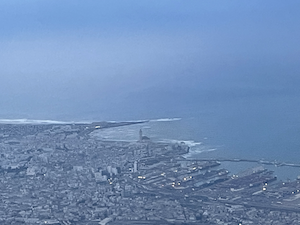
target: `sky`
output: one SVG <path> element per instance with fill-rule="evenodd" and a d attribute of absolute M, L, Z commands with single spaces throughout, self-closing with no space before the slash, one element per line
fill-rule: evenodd
<path fill-rule="evenodd" d="M 72 118 L 79 119 L 113 119 L 123 113 L 129 120 L 138 115 L 141 119 L 162 114 L 174 113 L 177 104 L 187 108 L 196 101 L 209 102 L 244 96 L 287 94 L 299 95 L 300 75 L 300 27 L 299 0 L 282 1 L 272 0 L 259 1 L 234 0 L 230 1 L 218 0 L 192 0 L 188 1 L 170 0 L 151 1 L 147 0 L 112 0 L 108 1 L 48 0 L 41 1 L 35 0 L 0 0 L 0 109 L 0 118 L 61 119 Z"/>

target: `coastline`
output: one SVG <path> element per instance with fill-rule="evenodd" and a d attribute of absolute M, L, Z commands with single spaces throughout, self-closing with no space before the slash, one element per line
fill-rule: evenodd
<path fill-rule="evenodd" d="M 65 221 L 69 223 L 88 224 L 93 221 L 99 223 L 111 225 L 118 224 L 131 224 L 135 222 L 142 224 L 146 221 L 150 224 L 219 224 L 220 218 L 226 218 L 230 222 L 247 223 L 244 221 L 250 221 L 255 224 L 262 224 L 261 221 L 272 221 L 273 217 L 268 211 L 286 212 L 292 221 L 298 218 L 291 213 L 300 213 L 297 200 L 300 195 L 300 181 L 278 182 L 272 171 L 259 166 L 237 174 L 231 174 L 224 166 L 225 162 L 240 163 L 254 162 L 250 160 L 231 159 L 220 162 L 213 159 L 187 159 L 182 156 L 190 152 L 190 147 L 183 142 L 176 143 L 158 142 L 143 138 L 138 139 L 138 134 L 135 141 L 109 141 L 99 138 L 93 134 L 106 130 L 118 129 L 127 125 L 139 127 L 140 122 L 128 122 L 116 123 L 99 122 L 90 124 L 5 125 L 0 123 L 1 136 L 0 179 L 2 187 L 1 198 L 5 200 L 0 220 L 1 223 L 45 223 L 59 224 Z M 264 214 L 259 217 L 248 214 L 249 208 L 257 214 L 264 209 Z M 244 216 L 242 220 L 236 221 L 237 216 L 242 212 Z M 16 216 L 21 209 L 28 216 Z M 32 215 L 32 205 L 39 207 Z M 286 220 L 284 216 L 276 220 L 280 221 Z"/>

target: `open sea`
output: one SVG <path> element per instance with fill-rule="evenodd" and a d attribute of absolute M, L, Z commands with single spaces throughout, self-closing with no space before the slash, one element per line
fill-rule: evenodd
<path fill-rule="evenodd" d="M 88 103 L 91 107 L 86 107 L 86 111 L 75 110 L 67 108 L 71 113 L 61 116 L 53 113 L 46 116 L 35 116 L 31 113 L 31 119 L 20 119 L 16 120 L 6 119 L 0 120 L 3 123 L 63 123 L 67 122 L 118 121 L 150 120 L 147 123 L 101 130 L 96 134 L 101 138 L 109 140 L 121 140 L 134 141 L 138 139 L 138 130 L 143 129 L 143 134 L 155 141 L 183 141 L 191 147 L 190 152 L 186 157 L 191 158 L 205 158 L 263 160 L 300 164 L 300 93 L 298 87 L 300 81 L 291 85 L 292 92 L 289 88 L 281 92 L 262 92 L 247 93 L 242 89 L 225 95 L 217 90 L 212 91 L 213 94 L 205 96 L 206 92 L 199 92 L 195 89 L 191 91 L 179 89 L 173 92 L 173 87 L 166 91 L 154 90 L 149 90 L 122 99 L 116 103 L 109 99 L 102 105 L 109 105 L 113 107 L 103 107 L 97 103 L 97 99 L 90 99 Z M 273 170 L 280 179 L 296 179 L 300 172 L 300 168 L 294 167 L 278 167 L 263 165 L 268 169 Z M 223 166 L 233 173 L 257 166 L 257 163 L 238 163 L 222 162 Z M 37 118 L 45 120 L 34 120 Z"/>
<path fill-rule="evenodd" d="M 278 146 L 282 144 L 280 139 L 274 143 L 270 143 L 258 134 L 254 137 L 252 135 L 253 140 L 245 140 L 248 136 L 242 133 L 233 135 L 229 129 L 224 131 L 223 135 L 215 136 L 213 130 L 205 129 L 205 121 L 201 123 L 199 118 L 193 117 L 188 118 L 163 118 L 150 120 L 148 123 L 107 129 L 98 131 L 96 135 L 100 138 L 106 140 L 116 140 L 135 141 L 138 139 L 139 129 L 143 129 L 143 134 L 149 137 L 154 141 L 179 142 L 183 141 L 190 146 L 190 152 L 184 156 L 191 159 L 240 159 L 257 160 L 282 162 L 300 164 L 300 160 L 297 153 L 300 149 L 292 149 L 293 145 L 297 146 L 297 142 L 290 137 L 294 143 L 289 145 L 287 140 L 283 140 L 287 143 L 285 150 L 273 147 L 276 142 Z M 300 174 L 300 167 L 293 167 L 269 165 L 263 165 L 266 169 L 272 170 L 279 180 L 295 180 Z M 228 169 L 232 175 L 263 164 L 252 162 L 222 162 L 222 167 Z M 276 138 L 271 136 L 270 138 Z"/>

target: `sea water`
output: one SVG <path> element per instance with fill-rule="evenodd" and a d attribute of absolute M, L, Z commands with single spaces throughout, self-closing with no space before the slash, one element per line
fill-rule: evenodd
<path fill-rule="evenodd" d="M 169 118 L 151 119 L 148 123 L 99 130 L 94 134 L 99 138 L 103 140 L 137 141 L 139 137 L 139 130 L 142 129 L 143 133 L 154 141 L 159 141 L 172 143 L 183 142 L 190 146 L 190 152 L 183 156 L 190 159 L 236 159 L 261 160 L 270 161 L 299 163 L 299 161 L 296 157 L 275 158 L 276 154 L 270 154 L 274 151 L 278 151 L 278 149 L 274 149 L 270 152 L 264 152 L 263 145 L 258 149 L 251 150 L 251 146 L 247 146 L 248 140 L 244 140 L 245 146 L 244 148 L 236 146 L 233 138 L 232 143 L 228 145 L 229 141 L 213 136 L 213 132 L 204 128 L 204 124 L 199 123 L 199 119 L 191 117 L 189 118 Z M 299 174 L 300 176 L 300 168 L 282 166 L 278 167 L 274 165 L 265 165 L 258 162 L 232 162 L 222 161 L 220 166 L 229 170 L 231 174 L 236 174 L 251 168 L 256 167 L 261 165 L 267 169 L 272 170 L 279 180 L 296 179 Z M 270 150 L 267 147 L 265 151 Z M 237 142 L 243 142 L 241 140 Z"/>
<path fill-rule="evenodd" d="M 264 160 L 300 164 L 300 95 L 295 92 L 279 94 L 239 96 L 238 92 L 234 97 L 223 98 L 217 97 L 206 100 L 195 98 L 191 95 L 187 98 L 166 103 L 160 95 L 152 99 L 128 102 L 124 101 L 124 105 L 118 105 L 115 109 L 103 110 L 96 110 L 92 113 L 83 113 L 65 118 L 59 118 L 51 114 L 44 120 L 26 119 L 1 120 L 2 123 L 39 123 L 43 124 L 52 123 L 87 122 L 110 120 L 120 121 L 143 120 L 149 120 L 149 122 L 141 124 L 100 130 L 98 135 L 104 140 L 119 140 L 134 141 L 138 139 L 139 130 L 143 129 L 143 134 L 155 141 L 183 141 L 190 146 L 190 153 L 184 156 L 190 158 L 246 159 L 253 160 Z M 300 173 L 300 168 L 270 166 L 270 169 L 285 178 L 295 179 Z M 250 163 L 227 163 L 222 163 L 233 173 L 255 166 Z M 55 117 L 55 121 L 47 119 Z"/>

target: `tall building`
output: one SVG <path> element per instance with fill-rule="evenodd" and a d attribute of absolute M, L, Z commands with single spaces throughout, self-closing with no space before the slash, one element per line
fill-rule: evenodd
<path fill-rule="evenodd" d="M 117 175 L 118 173 L 118 172 L 117 168 L 112 167 L 114 168 L 111 169 L 112 173 L 112 174 Z"/>
<path fill-rule="evenodd" d="M 112 177 L 112 166 L 107 166 L 107 171 Z"/>
<path fill-rule="evenodd" d="M 138 170 L 138 165 L 137 161 L 134 161 L 134 167 L 133 171 L 135 174 Z"/>
<path fill-rule="evenodd" d="M 139 132 L 139 141 L 142 141 L 143 137 L 142 133 L 142 129 L 140 129 Z"/>
<path fill-rule="evenodd" d="M 139 132 L 139 141 L 141 142 L 145 142 L 150 141 L 150 138 L 146 136 L 143 136 L 142 129 L 140 129 Z"/>

